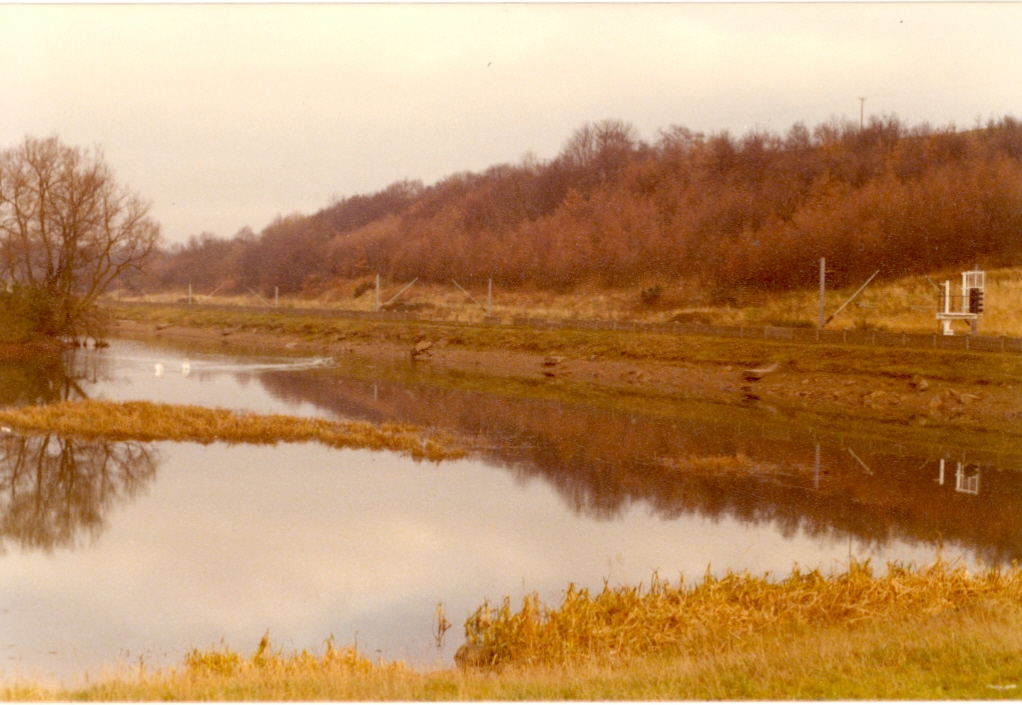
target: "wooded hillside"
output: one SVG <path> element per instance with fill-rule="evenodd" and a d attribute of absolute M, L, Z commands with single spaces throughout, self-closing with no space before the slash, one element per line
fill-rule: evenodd
<path fill-rule="evenodd" d="M 811 129 L 797 123 L 783 136 L 756 130 L 738 138 L 725 132 L 705 136 L 677 126 L 662 130 L 654 144 L 640 141 L 633 126 L 616 120 L 587 124 L 576 130 L 555 159 L 494 166 L 482 173 L 456 173 L 429 187 L 402 181 L 376 193 L 345 198 L 312 215 L 281 216 L 257 235 L 247 229 L 228 240 L 204 234 L 161 254 L 146 279 L 133 284 L 148 289 L 183 288 L 190 283 L 201 290 L 280 292 L 321 293 L 336 279 L 349 280 L 379 274 L 394 280 L 481 282 L 490 277 L 501 287 L 567 288 L 584 283 L 617 286 L 697 277 L 720 298 L 739 288 L 779 290 L 815 285 L 819 257 L 827 257 L 830 284 L 838 287 L 862 280 L 878 268 L 886 279 L 961 266 L 1007 266 L 1022 263 L 1022 122 L 1009 116 L 972 131 L 907 125 L 890 116 L 871 119 L 866 126 L 834 120 Z"/>

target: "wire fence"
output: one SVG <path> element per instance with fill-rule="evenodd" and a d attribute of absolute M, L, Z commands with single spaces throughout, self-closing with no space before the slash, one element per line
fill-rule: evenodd
<path fill-rule="evenodd" d="M 515 316 L 510 319 L 510 326 L 544 329 L 635 332 L 710 337 L 883 347 L 917 348 L 985 352 L 1022 352 L 1022 337 L 955 335 L 859 330 L 823 330 L 801 327 L 711 325 L 690 323 L 652 323 L 591 319 L 561 319 Z M 193 303 L 188 306 L 196 310 L 330 318 L 356 320 L 423 321 L 417 313 L 386 311 L 375 312 L 338 309 L 232 305 Z M 485 317 L 481 323 L 443 322 L 448 325 L 477 325 L 508 326 L 507 320 L 499 317 Z M 151 302 L 114 302 L 118 306 L 143 306 L 159 308 L 169 305 Z"/>
<path fill-rule="evenodd" d="M 758 339 L 813 343 L 822 343 L 873 346 L 919 348 L 995 352 L 1022 352 L 1022 338 L 1001 336 L 946 336 L 938 333 L 932 334 L 880 331 L 834 330 L 807 328 L 764 326 L 734 326 L 698 324 L 622 322 L 594 320 L 556 320 L 533 318 L 513 318 L 514 325 L 538 328 L 569 328 L 585 330 L 611 330 L 748 339 Z"/>

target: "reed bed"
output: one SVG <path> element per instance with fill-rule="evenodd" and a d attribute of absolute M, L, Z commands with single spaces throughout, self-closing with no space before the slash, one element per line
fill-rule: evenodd
<path fill-rule="evenodd" d="M 309 677 L 347 677 L 386 673 L 397 674 L 407 670 L 403 662 L 372 661 L 361 653 L 355 646 L 336 647 L 333 638 L 327 639 L 323 656 L 317 656 L 305 650 L 288 654 L 270 648 L 268 635 L 263 637 L 254 655 L 248 659 L 227 648 L 207 651 L 193 650 L 186 655 L 182 669 L 175 669 L 171 672 L 197 681 L 227 678 L 291 679 Z"/>
<path fill-rule="evenodd" d="M 824 628 L 854 628 L 858 625 L 935 615 L 986 599 L 1022 605 L 1022 571 L 992 569 L 972 576 L 963 566 L 953 566 L 942 560 L 921 571 L 893 564 L 882 577 L 875 576 L 868 562 L 853 562 L 845 573 L 824 576 L 820 571 L 803 572 L 796 567 L 788 578 L 780 581 L 731 572 L 719 580 L 709 575 L 693 587 L 686 587 L 682 578 L 675 586 L 655 575 L 648 587 L 605 587 L 597 595 L 570 585 L 559 608 L 545 606 L 535 593 L 525 597 L 520 611 L 512 611 L 508 597 L 496 609 L 485 603 L 465 623 L 467 643 L 475 645 L 492 665 L 538 666 L 571 665 L 592 661 L 622 661 L 649 654 L 698 655 L 708 653 L 723 653 L 764 632 L 795 632 Z"/>
<path fill-rule="evenodd" d="M 274 444 L 281 442 L 318 442 L 331 447 L 395 451 L 408 454 L 417 459 L 440 460 L 461 457 L 465 454 L 449 433 L 427 432 L 408 424 L 374 424 L 361 421 L 333 421 L 284 415 L 239 414 L 228 410 L 186 405 L 159 404 L 143 401 L 116 402 L 85 400 L 60 402 L 56 404 L 0 410 L 0 423 L 22 432 L 42 432 L 91 439 L 151 441 L 192 441 L 206 444 L 219 441 L 231 443 Z"/>
<path fill-rule="evenodd" d="M 519 613 L 484 606 L 465 624 L 470 643 L 475 638 L 479 650 L 493 648 L 494 659 L 482 667 L 413 669 L 400 662 L 371 661 L 354 647 L 339 647 L 328 639 L 323 655 L 274 651 L 265 635 L 251 658 L 226 648 L 189 652 L 180 666 L 164 669 L 128 668 L 75 689 L 56 689 L 28 682 L 0 685 L 0 699 L 35 700 L 462 700 L 847 699 L 985 699 L 1017 697 L 1022 678 L 1022 572 L 1018 568 L 970 573 L 963 568 L 940 561 L 923 570 L 891 565 L 883 577 L 874 576 L 868 563 L 853 563 L 844 574 L 796 571 L 780 582 L 735 573 L 685 588 L 654 578 L 649 587 L 604 588 L 597 596 L 569 587 L 561 607 L 550 610 L 531 595 Z"/>
<path fill-rule="evenodd" d="M 77 691 L 54 692 L 26 684 L 10 687 L 5 694 L 10 699 L 34 700 L 61 699 L 112 701 L 183 700 L 187 701 L 240 700 L 279 701 L 398 699 L 407 699 L 414 688 L 422 689 L 425 678 L 398 662 L 371 661 L 354 647 L 336 647 L 332 639 L 327 641 L 325 651 L 320 657 L 304 651 L 287 654 L 271 649 L 265 636 L 255 654 L 248 659 L 227 648 L 205 651 L 194 650 L 187 654 L 182 665 L 174 668 L 151 670 L 141 667 L 121 669 L 120 673 Z"/>

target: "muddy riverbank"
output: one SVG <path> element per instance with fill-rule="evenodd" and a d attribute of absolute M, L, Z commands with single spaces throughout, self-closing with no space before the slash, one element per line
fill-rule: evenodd
<path fill-rule="evenodd" d="M 698 401 L 721 405 L 758 408 L 781 415 L 806 415 L 840 424 L 844 419 L 904 427 L 1017 435 L 1022 412 L 1022 356 L 1006 353 L 881 349 L 849 346 L 802 345 L 783 341 L 739 341 L 701 337 L 655 336 L 624 332 L 533 331 L 506 327 L 496 330 L 397 321 L 364 323 L 319 320 L 290 330 L 271 320 L 225 314 L 214 320 L 193 319 L 168 311 L 147 318 L 118 320 L 116 335 L 201 341 L 229 348 L 252 347 L 331 355 L 337 358 L 352 355 L 393 362 L 415 360 L 421 367 L 509 380 L 556 395 L 648 397 L 658 402 Z"/>

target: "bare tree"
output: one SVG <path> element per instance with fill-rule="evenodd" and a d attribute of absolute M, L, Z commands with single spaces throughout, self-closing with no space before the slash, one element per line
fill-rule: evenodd
<path fill-rule="evenodd" d="M 7 280 L 8 293 L 18 293 L 35 319 L 35 333 L 51 336 L 77 336 L 88 332 L 97 297 L 121 274 L 130 269 L 138 269 L 155 249 L 159 238 L 159 225 L 149 217 L 150 204 L 116 182 L 100 151 L 65 146 L 55 137 L 41 140 L 29 137 L 21 144 L 0 153 L 0 272 Z"/>
<path fill-rule="evenodd" d="M 636 129 L 632 124 L 619 120 L 606 119 L 597 123 L 585 123 L 572 134 L 561 153 L 569 166 L 584 172 L 589 172 L 600 181 L 610 180 L 633 154 L 636 148 L 638 138 Z"/>

